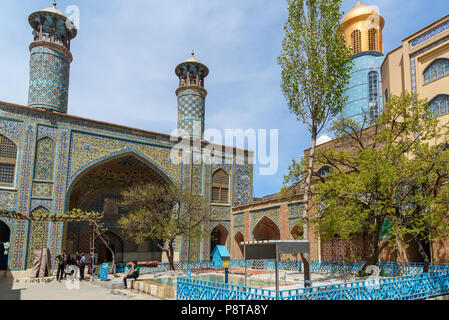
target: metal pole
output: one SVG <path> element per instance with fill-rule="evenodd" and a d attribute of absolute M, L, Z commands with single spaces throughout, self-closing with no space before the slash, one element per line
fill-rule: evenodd
<path fill-rule="evenodd" d="M 246 245 L 244 242 L 244 260 L 245 276 L 245 287 L 247 287 L 247 268 L 246 253 Z"/>
<path fill-rule="evenodd" d="M 275 268 L 276 286 L 276 300 L 278 300 L 279 296 L 279 269 L 278 260 L 279 256 L 278 253 L 277 248 L 276 246 L 276 251 Z"/>

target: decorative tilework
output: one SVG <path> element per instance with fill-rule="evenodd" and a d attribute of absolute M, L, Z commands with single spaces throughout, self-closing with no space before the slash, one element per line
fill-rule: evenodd
<path fill-rule="evenodd" d="M 53 184 L 51 183 L 33 183 L 32 195 L 33 197 L 44 198 L 51 198 L 53 193 L 52 191 L 53 189 Z"/>
<path fill-rule="evenodd" d="M 251 170 L 250 166 L 246 165 L 236 165 L 235 170 L 235 189 L 234 202 L 238 202 L 241 204 L 245 204 L 250 202 L 252 197 L 250 193 L 251 191 Z"/>
<path fill-rule="evenodd" d="M 36 135 L 34 128 L 31 124 L 27 124 L 22 145 L 22 157 L 20 173 L 20 178 L 18 194 L 18 202 L 17 211 L 23 213 L 28 213 L 29 199 L 31 188 L 31 174 L 33 166 L 34 147 L 34 143 Z M 18 220 L 14 224 L 14 241 L 12 245 L 11 251 L 10 265 L 12 270 L 22 270 L 25 266 L 26 243 L 28 223 L 24 221 Z"/>
<path fill-rule="evenodd" d="M 449 21 L 446 21 L 446 22 L 438 26 L 426 33 L 410 41 L 410 47 L 412 48 L 432 38 L 445 31 L 449 30 Z"/>
<path fill-rule="evenodd" d="M 0 191 L 0 208 L 4 210 L 12 211 L 16 209 L 17 201 L 17 192 L 15 191 Z"/>
<path fill-rule="evenodd" d="M 121 154 L 134 153 L 141 156 L 164 174 L 174 182 L 180 183 L 181 170 L 179 166 L 173 164 L 169 161 L 171 149 L 159 147 L 140 143 L 134 143 L 129 141 L 75 132 L 76 133 L 72 133 L 71 142 L 69 176 L 67 188 L 77 175 L 86 169 L 104 160 Z M 87 143 L 91 146 L 86 149 Z"/>
<path fill-rule="evenodd" d="M 288 206 L 289 218 L 295 218 L 302 217 L 304 209 L 304 207 L 302 203 L 297 203 L 295 204 L 291 204 Z"/>
<path fill-rule="evenodd" d="M 47 247 L 48 232 L 49 226 L 49 222 L 39 222 L 32 221 L 30 224 L 28 240 L 27 268 L 31 268 L 33 264 L 34 254 L 34 248 L 43 248 Z M 48 213 L 47 209 L 41 207 L 33 211 L 33 213 Z"/>
<path fill-rule="evenodd" d="M 211 220 L 229 220 L 230 218 L 230 207 L 228 206 L 212 206 L 211 209 Z"/>
<path fill-rule="evenodd" d="M 243 234 L 244 234 L 244 213 L 240 213 L 242 214 L 238 214 L 234 215 L 233 220 L 233 233 L 234 235 L 240 232 Z"/>
<path fill-rule="evenodd" d="M 202 188 L 203 166 L 200 164 L 193 164 L 192 167 L 192 193 L 195 194 L 202 194 Z"/>
<path fill-rule="evenodd" d="M 18 142 L 20 138 L 21 128 L 22 123 L 21 122 L 0 118 L 0 132 L 4 133 L 11 138 L 17 143 Z"/>
<path fill-rule="evenodd" d="M 289 219 L 289 230 L 291 231 L 295 226 L 295 225 L 301 221 L 299 218 L 293 218 Z"/>
<path fill-rule="evenodd" d="M 58 130 L 56 127 L 52 127 L 40 125 L 38 127 L 38 137 L 37 135 L 38 140 L 39 140 L 45 137 L 51 137 L 55 142 L 57 139 Z"/>
<path fill-rule="evenodd" d="M 30 66 L 30 82 L 28 104 L 33 107 L 59 112 L 65 113 L 67 112 L 69 84 L 70 62 L 69 58 L 62 52 L 48 47 L 38 46 L 31 49 Z"/>
<path fill-rule="evenodd" d="M 46 137 L 38 141 L 36 151 L 36 157 L 34 173 L 34 179 L 44 181 L 53 181 L 53 174 L 55 154 L 55 150 L 56 148 L 55 143 L 51 138 Z"/>
<path fill-rule="evenodd" d="M 182 129 L 187 131 L 192 137 L 197 138 L 203 138 L 204 128 L 205 104 L 205 96 L 201 90 L 187 89 L 185 90 L 179 90 L 178 95 L 178 129 Z M 196 133 L 194 129 L 194 125 L 195 121 L 198 122 L 201 127 L 201 136 L 196 136 Z"/>
<path fill-rule="evenodd" d="M 52 200 L 33 199 L 32 199 L 31 202 L 31 211 L 39 207 L 43 207 L 49 211 L 50 213 L 52 205 Z"/>

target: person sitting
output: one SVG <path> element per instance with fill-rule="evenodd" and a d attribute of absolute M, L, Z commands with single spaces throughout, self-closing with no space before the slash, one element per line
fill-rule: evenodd
<path fill-rule="evenodd" d="M 127 289 L 127 279 L 136 279 L 139 277 L 140 273 L 140 266 L 139 266 L 137 261 L 135 261 L 131 263 L 131 268 L 128 272 L 126 276 L 124 278 L 124 288 Z"/>

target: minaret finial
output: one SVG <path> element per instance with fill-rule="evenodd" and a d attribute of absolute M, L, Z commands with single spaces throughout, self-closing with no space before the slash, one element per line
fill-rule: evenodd
<path fill-rule="evenodd" d="M 192 57 L 194 57 L 194 50 L 192 50 Z"/>
<path fill-rule="evenodd" d="M 57 6 L 56 1 L 57 0 L 54 0 L 53 3 L 53 7 L 56 8 L 56 4 Z"/>

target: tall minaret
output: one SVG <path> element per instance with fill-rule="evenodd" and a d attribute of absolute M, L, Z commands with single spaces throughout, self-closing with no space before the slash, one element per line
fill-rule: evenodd
<path fill-rule="evenodd" d="M 205 101 L 208 92 L 204 88 L 204 81 L 210 72 L 205 65 L 195 58 L 193 51 L 192 56 L 177 66 L 175 72 L 179 80 L 179 88 L 175 91 L 178 99 L 178 131 L 181 129 L 188 133 L 193 139 L 203 139 L 204 135 Z"/>
<path fill-rule="evenodd" d="M 70 49 L 70 42 L 77 34 L 77 30 L 74 25 L 60 10 L 56 9 L 56 2 L 54 2 L 53 7 L 47 8 L 31 14 L 29 17 L 29 23 L 33 29 L 34 40 L 29 46 L 31 54 L 30 61 L 30 80 L 28 102 L 29 106 L 54 112 L 67 113 L 69 84 L 70 65 L 73 59 Z"/>
<path fill-rule="evenodd" d="M 342 114 L 345 118 L 351 119 L 357 123 L 366 127 L 374 123 L 381 113 L 383 108 L 383 100 L 381 70 L 381 66 L 384 60 L 383 51 L 382 30 L 385 23 L 384 19 L 374 7 L 362 4 L 358 0 L 356 6 L 343 17 L 342 26 L 343 32 L 347 45 L 351 48 L 353 56 L 352 57 L 353 66 L 349 83 L 344 93 L 348 98 L 346 105 L 343 107 Z"/>

